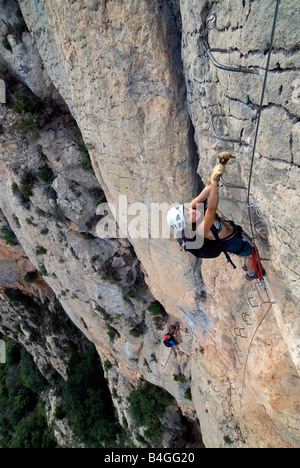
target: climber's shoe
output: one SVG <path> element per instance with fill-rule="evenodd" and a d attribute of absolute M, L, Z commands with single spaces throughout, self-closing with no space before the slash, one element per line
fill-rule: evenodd
<path fill-rule="evenodd" d="M 251 281 L 255 279 L 258 279 L 258 276 L 256 272 L 252 273 L 247 272 L 245 276 L 246 280 Z M 262 275 L 265 276 L 266 274 L 265 270 L 263 268 L 262 273 Z"/>
<path fill-rule="evenodd" d="M 246 273 L 248 270 L 246 263 L 244 263 L 244 266 L 243 264 L 242 268 Z"/>

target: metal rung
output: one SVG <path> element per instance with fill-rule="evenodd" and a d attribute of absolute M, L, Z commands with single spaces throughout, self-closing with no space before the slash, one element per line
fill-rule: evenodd
<path fill-rule="evenodd" d="M 210 120 L 213 132 L 216 137 L 222 141 L 237 143 L 243 145 L 247 145 L 248 147 L 248 143 L 247 142 L 243 140 L 230 137 L 223 136 L 218 134 L 217 133 L 215 129 L 214 123 L 213 119 L 217 117 L 223 117 L 226 115 L 222 114 L 212 114 L 214 115 L 210 115 Z"/>
<path fill-rule="evenodd" d="M 253 299 L 252 295 L 251 297 L 248 297 L 248 302 L 251 307 L 254 308 L 260 307 L 260 304 L 253 304 L 251 301 L 251 299 Z"/>
<path fill-rule="evenodd" d="M 224 186 L 226 186 L 231 188 L 235 188 L 245 190 L 247 190 L 247 187 L 245 186 L 232 184 L 225 181 L 221 175 L 220 179 Z"/>
<path fill-rule="evenodd" d="M 221 136 L 217 134 L 215 129 L 213 119 L 216 117 L 220 117 L 225 116 L 222 114 L 213 114 L 215 115 L 210 115 L 210 120 L 212 128 L 212 130 L 215 136 L 219 139 L 223 141 L 237 143 L 245 145 L 248 145 L 248 143 L 242 140 L 229 137 Z M 224 185 L 228 187 L 240 189 L 247 190 L 247 187 L 242 185 L 238 185 L 229 183 L 224 180 L 222 175 L 220 179 L 223 184 Z"/>
<path fill-rule="evenodd" d="M 255 69 L 251 68 L 240 67 L 223 65 L 218 62 L 217 61 L 212 54 L 212 52 L 226 53 L 230 52 L 228 50 L 216 49 L 207 49 L 207 52 L 210 59 L 215 66 L 220 69 L 228 71 L 244 73 L 260 75 L 260 71 Z"/>

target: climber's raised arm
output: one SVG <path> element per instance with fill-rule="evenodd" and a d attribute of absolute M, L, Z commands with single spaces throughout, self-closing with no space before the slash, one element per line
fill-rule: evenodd
<path fill-rule="evenodd" d="M 204 235 L 204 238 L 208 234 L 211 228 L 215 221 L 216 217 L 216 211 L 218 207 L 219 201 L 219 194 L 218 187 L 221 175 L 225 172 L 225 168 L 224 164 L 218 164 L 213 170 L 211 176 L 209 180 L 209 199 L 203 222 L 197 227 L 196 232 L 200 235 Z"/>
<path fill-rule="evenodd" d="M 210 196 L 212 186 L 211 181 L 211 177 L 210 177 L 205 187 L 197 197 L 192 200 L 190 204 L 191 208 L 196 209 L 196 205 L 202 203 Z M 225 166 L 232 157 L 231 153 L 227 152 L 223 152 L 218 155 L 218 161 L 220 165 Z"/>
<path fill-rule="evenodd" d="M 209 196 L 211 191 L 211 183 L 210 179 L 209 179 L 205 187 L 197 197 L 192 200 L 190 204 L 191 206 L 191 208 L 196 209 L 197 204 L 204 203 L 205 199 L 206 201 Z"/>

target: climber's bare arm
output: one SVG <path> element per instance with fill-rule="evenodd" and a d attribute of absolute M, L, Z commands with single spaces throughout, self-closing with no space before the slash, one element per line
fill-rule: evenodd
<path fill-rule="evenodd" d="M 196 198 L 192 200 L 190 204 L 193 209 L 196 209 L 197 204 L 204 203 L 205 199 L 206 201 L 209 196 L 211 191 L 211 184 L 210 179 L 209 179 L 205 187 L 201 192 Z"/>
<path fill-rule="evenodd" d="M 201 236 L 205 235 L 206 237 L 210 230 L 212 225 L 214 224 L 216 217 L 216 211 L 218 207 L 219 201 L 219 197 L 218 186 L 210 184 L 210 195 L 207 210 L 206 210 L 203 222 L 196 228 L 196 232 Z"/>

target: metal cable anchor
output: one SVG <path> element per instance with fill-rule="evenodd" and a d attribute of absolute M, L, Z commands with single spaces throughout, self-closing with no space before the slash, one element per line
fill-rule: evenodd
<path fill-rule="evenodd" d="M 211 14 L 207 16 L 206 21 L 206 27 L 211 30 L 212 28 L 213 30 L 216 26 L 216 14 L 217 13 L 213 12 Z"/>

